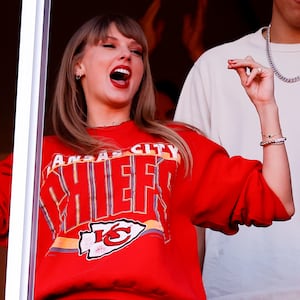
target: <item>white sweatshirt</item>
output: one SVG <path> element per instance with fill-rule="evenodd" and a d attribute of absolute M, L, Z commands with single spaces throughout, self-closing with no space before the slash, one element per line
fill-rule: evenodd
<path fill-rule="evenodd" d="M 248 228 L 243 225 L 235 236 L 229 236 L 209 230 L 206 231 L 206 251 L 203 276 L 208 299 L 228 300 L 243 299 L 262 299 L 283 300 L 300 299 L 300 146 L 300 82 L 294 83 L 286 83 L 275 77 L 275 95 L 279 110 L 283 135 L 287 137 L 286 143 L 291 167 L 296 213 L 291 221 L 274 223 L 270 228 Z M 266 51 L 266 41 L 262 36 L 262 28 L 256 32 L 245 36 L 238 40 L 218 46 L 207 51 L 195 62 L 187 77 L 182 90 L 174 119 L 189 123 L 197 127 L 213 140 L 223 145 L 228 151 L 230 155 L 241 155 L 249 158 L 262 159 L 262 150 L 259 144 L 261 137 L 259 121 L 255 108 L 246 94 L 235 71 L 227 69 L 227 60 L 231 58 L 243 58 L 250 55 L 262 65 L 269 66 Z M 287 77 L 293 77 L 300 74 L 300 44 L 277 44 L 271 43 L 271 50 L 273 61 L 280 72 Z"/>

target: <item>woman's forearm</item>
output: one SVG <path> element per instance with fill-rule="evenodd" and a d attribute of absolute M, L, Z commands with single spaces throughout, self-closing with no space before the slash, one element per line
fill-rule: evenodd
<path fill-rule="evenodd" d="M 265 104 L 256 107 L 259 115 L 261 125 L 262 137 L 262 141 L 261 145 L 263 148 L 263 175 L 266 181 L 271 188 L 281 200 L 289 215 L 294 215 L 294 208 L 291 184 L 289 163 L 285 145 L 285 137 L 282 132 L 279 120 L 278 108 L 275 101 L 270 104 Z"/>

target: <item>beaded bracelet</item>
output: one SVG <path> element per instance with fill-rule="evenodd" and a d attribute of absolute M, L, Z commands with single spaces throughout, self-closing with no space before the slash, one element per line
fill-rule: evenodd
<path fill-rule="evenodd" d="M 282 138 L 273 139 L 262 141 L 260 142 L 260 146 L 265 146 L 273 144 L 277 145 L 285 143 L 285 141 L 288 139 L 285 137 L 280 137 Z"/>
<path fill-rule="evenodd" d="M 264 134 L 263 132 L 261 133 L 263 138 L 268 138 L 269 139 L 273 138 L 277 136 L 281 136 L 282 134 L 281 133 L 273 134 Z"/>

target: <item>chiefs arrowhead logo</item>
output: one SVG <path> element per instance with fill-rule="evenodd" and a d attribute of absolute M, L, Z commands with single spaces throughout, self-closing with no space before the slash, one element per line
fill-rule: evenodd
<path fill-rule="evenodd" d="M 102 257 L 120 249 L 131 243 L 133 241 L 146 229 L 146 225 L 138 222 L 122 219 L 111 222 L 106 222 L 90 223 L 90 231 L 82 231 L 78 234 L 80 234 L 79 245 L 80 255 L 87 253 L 87 259 L 93 259 Z"/>

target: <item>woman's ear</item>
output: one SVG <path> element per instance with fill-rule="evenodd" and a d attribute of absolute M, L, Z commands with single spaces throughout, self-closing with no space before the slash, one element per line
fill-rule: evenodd
<path fill-rule="evenodd" d="M 75 64 L 74 71 L 74 75 L 77 80 L 81 79 L 81 78 L 84 74 L 84 65 L 83 67 L 82 63 L 78 62 Z"/>

